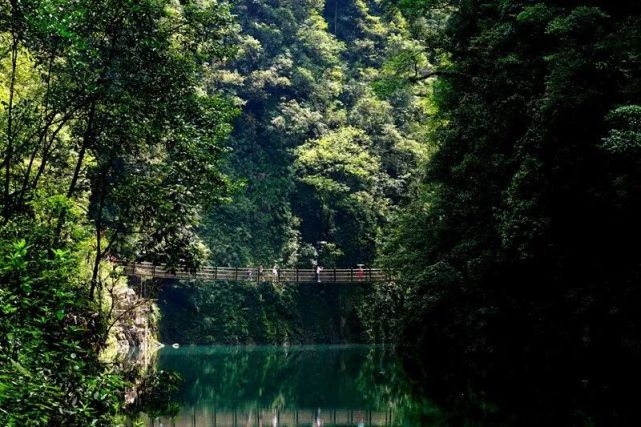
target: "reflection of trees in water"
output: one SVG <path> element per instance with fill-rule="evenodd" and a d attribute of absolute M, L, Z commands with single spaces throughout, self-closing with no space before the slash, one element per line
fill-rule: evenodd
<path fill-rule="evenodd" d="M 357 346 L 349 347 L 320 347 L 277 347 L 248 349 L 230 347 L 165 349 L 158 354 L 158 369 L 178 371 L 184 380 L 179 391 L 172 395 L 172 403 L 177 403 L 182 409 L 204 412 L 217 408 L 221 413 L 233 411 L 279 410 L 292 412 L 298 409 L 306 411 L 322 408 L 324 415 L 331 409 L 364 411 L 371 410 L 392 415 L 392 425 L 420 426 L 477 425 L 481 426 L 530 425 L 532 420 L 561 421 L 562 425 L 584 425 L 589 419 L 585 412 L 578 412 L 585 407 L 585 395 L 580 401 L 581 395 L 570 389 L 561 388 L 551 391 L 545 385 L 550 377 L 537 372 L 517 377 L 504 359 L 500 365 L 510 381 L 507 383 L 484 365 L 467 360 L 466 369 L 454 361 L 438 364 L 405 357 L 401 360 L 393 351 L 380 347 Z M 592 396 L 588 386 L 582 393 Z M 558 424 L 547 422 L 540 425 Z"/>
<path fill-rule="evenodd" d="M 132 384 L 126 391 L 125 399 L 126 405 L 124 412 L 126 420 L 122 420 L 127 425 L 133 425 L 135 421 L 140 421 L 144 414 L 152 418 L 160 416 L 176 416 L 180 411 L 180 406 L 174 399 L 175 392 L 178 390 L 181 379 L 177 373 L 172 371 L 165 371 L 157 368 L 157 361 L 158 353 L 139 349 L 132 349 L 118 362 L 122 368 L 123 377 Z"/>
<path fill-rule="evenodd" d="M 482 421 L 485 426 L 497 409 L 469 387 L 460 394 L 438 395 L 438 404 L 426 398 L 421 388 L 416 386 L 418 382 L 424 383 L 429 380 L 417 372 L 407 373 L 407 369 L 393 350 L 381 346 L 319 347 L 259 347 L 252 349 L 244 347 L 184 347 L 177 350 L 167 348 L 158 353 L 157 369 L 177 371 L 183 379 L 180 390 L 173 395 L 174 402 L 190 410 L 210 410 L 214 407 L 221 412 L 235 410 L 253 411 L 257 408 L 283 410 L 323 408 L 382 411 L 392 417 L 392 425 L 420 425 L 443 426 Z"/>
<path fill-rule="evenodd" d="M 482 426 L 495 409 L 477 395 L 467 389 L 463 400 L 458 396 L 439 396 L 438 405 L 426 398 L 410 380 L 424 377 L 417 375 L 408 375 L 399 358 L 390 348 L 362 346 L 320 347 L 261 347 L 250 349 L 243 347 L 184 347 L 177 350 L 168 348 L 159 352 L 156 368 L 160 371 L 177 371 L 183 380 L 179 390 L 173 394 L 170 403 L 160 386 L 156 401 L 147 413 L 160 414 L 166 409 L 171 413 L 193 411 L 204 414 L 215 409 L 220 413 L 248 413 L 259 409 L 289 411 L 322 408 L 325 415 L 333 410 L 346 410 L 354 416 L 363 411 L 376 410 L 387 425 L 426 425 L 437 426 L 456 425 L 483 420 Z M 169 402 L 172 406 L 156 405 Z M 388 416 L 392 417 L 391 423 L 387 423 Z"/>
<path fill-rule="evenodd" d="M 427 424 L 431 426 L 448 425 L 447 418 L 441 409 L 435 403 L 420 395 L 416 391 L 411 385 L 411 381 L 398 356 L 392 349 L 381 347 L 372 347 L 368 353 L 356 378 L 356 384 L 359 390 L 369 402 L 373 402 L 376 407 L 390 409 L 393 415 L 394 423 L 411 426 Z"/>
<path fill-rule="evenodd" d="M 390 408 L 394 416 L 392 425 L 415 426 L 423 425 L 436 426 L 469 425 L 489 426 L 520 425 L 524 423 L 513 423 L 511 414 L 491 400 L 485 389 L 472 381 L 469 373 L 438 369 L 422 360 L 406 355 L 402 357 L 394 351 L 379 347 L 374 347 L 369 351 L 356 379 L 358 388 L 365 398 L 379 407 Z M 476 364 L 469 369 L 476 369 L 476 375 L 485 375 Z M 516 393 L 517 388 L 513 388 L 511 392 Z M 522 387 L 528 387 L 525 382 Z"/>
<path fill-rule="evenodd" d="M 342 347 L 338 348 L 308 347 L 286 348 L 274 348 L 240 349 L 220 348 L 182 348 L 177 351 L 167 349 L 159 354 L 159 365 L 162 369 L 178 371 L 185 380 L 176 398 L 183 403 L 208 402 L 223 407 L 236 406 L 245 402 L 258 403 L 264 407 L 282 408 L 287 407 L 346 407 L 373 408 L 380 404 L 386 407 L 382 400 L 362 391 L 368 388 L 366 384 L 361 386 L 357 380 L 361 372 L 367 365 L 369 347 Z"/>

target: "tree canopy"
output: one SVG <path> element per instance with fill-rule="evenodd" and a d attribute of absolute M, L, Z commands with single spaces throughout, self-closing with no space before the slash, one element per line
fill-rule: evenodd
<path fill-rule="evenodd" d="M 639 239 L 641 210 L 641 4 L 635 0 L 305 0 L 135 0 L 10 0 L 0 3 L 0 425 L 110 425 L 121 411 L 126 376 L 98 359 L 115 319 L 105 284 L 121 280 L 114 261 L 144 261 L 195 271 L 206 263 L 237 267 L 350 267 L 379 264 L 393 272 L 393 281 L 348 292 L 319 286 L 300 289 L 279 284 L 170 284 L 160 305 L 171 314 L 164 319 L 189 318 L 182 331 L 168 324 L 170 334 L 199 342 L 290 342 L 291 337 L 341 339 L 346 336 L 418 347 L 419 358 L 440 358 L 449 369 L 459 360 L 560 362 L 584 381 L 573 385 L 609 393 L 609 380 L 624 369 L 603 362 L 611 352 L 621 360 L 638 360 L 641 350 Z M 612 369 L 593 388 L 586 378 L 597 363 Z M 621 422 L 619 415 L 591 416 L 585 418 Z"/>
<path fill-rule="evenodd" d="M 398 216 L 383 257 L 402 276 L 392 317 L 404 324 L 404 339 L 428 346 L 428 342 L 445 342 L 447 348 L 469 354 L 487 354 L 502 350 L 526 356 L 573 357 L 581 353 L 582 364 L 604 351 L 636 352 L 640 328 L 635 308 L 640 299 L 638 257 L 634 248 L 640 236 L 638 221 L 639 173 L 635 151 L 638 135 L 638 107 L 641 97 L 638 37 L 641 33 L 641 10 L 637 2 L 530 2 L 517 0 L 469 2 L 427 1 L 388 2 L 406 14 L 419 41 L 423 37 L 427 57 L 437 58 L 432 69 L 437 124 L 428 136 L 435 149 L 407 207 Z M 424 27 L 440 16 L 438 38 Z"/>
<path fill-rule="evenodd" d="M 173 266 L 196 268 L 207 256 L 195 230 L 203 208 L 223 197 L 229 185 L 218 164 L 235 110 L 220 94 L 205 91 L 202 77 L 207 67 L 231 53 L 226 40 L 231 29 L 231 16 L 227 7 L 210 1 L 78 1 L 21 0 L 1 4 L 0 17 L 0 146 L 2 169 L 0 240 L 0 420 L 3 425 L 111 425 L 111 416 L 120 410 L 123 380 L 100 363 L 97 356 L 105 341 L 109 319 L 102 302 L 104 274 L 100 274 L 101 262 L 107 258 L 161 261 Z"/>

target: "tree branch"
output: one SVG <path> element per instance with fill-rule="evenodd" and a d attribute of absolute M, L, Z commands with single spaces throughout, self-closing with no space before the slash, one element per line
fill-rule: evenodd
<path fill-rule="evenodd" d="M 431 70 L 433 71 L 426 70 L 422 70 L 421 72 L 416 74 L 414 77 L 410 77 L 409 80 L 413 82 L 418 82 L 426 80 L 430 78 L 441 76 L 464 76 L 464 74 L 459 72 L 448 70 Z"/>

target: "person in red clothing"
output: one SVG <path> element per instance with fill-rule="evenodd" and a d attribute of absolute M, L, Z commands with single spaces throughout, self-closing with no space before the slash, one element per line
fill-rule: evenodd
<path fill-rule="evenodd" d="M 365 272 L 362 265 L 358 265 L 358 269 L 356 273 L 356 276 L 358 281 L 363 281 L 365 277 Z"/>

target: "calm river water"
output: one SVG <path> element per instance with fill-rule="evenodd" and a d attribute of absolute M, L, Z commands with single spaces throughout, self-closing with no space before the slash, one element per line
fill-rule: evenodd
<path fill-rule="evenodd" d="M 630 377 L 623 362 L 602 364 L 584 371 L 580 364 L 564 364 L 559 368 L 546 363 L 537 365 L 497 358 L 486 365 L 453 363 L 449 358 L 437 366 L 412 357 L 413 352 L 407 351 L 404 363 L 391 351 L 380 346 L 349 345 L 345 346 L 238 347 L 220 346 L 189 346 L 178 348 L 165 347 L 158 352 L 155 359 L 157 371 L 174 371 L 183 378 L 176 392 L 161 394 L 159 407 L 141 401 L 140 409 L 173 414 L 153 417 L 143 415 L 134 425 L 187 427 L 234 426 L 252 427 L 329 426 L 520 426 L 617 426 L 638 425 L 638 394 L 626 392 L 617 379 Z M 161 381 L 160 390 L 168 390 Z"/>
<path fill-rule="evenodd" d="M 626 392 L 617 379 L 630 377 L 620 358 L 617 363 L 605 363 L 585 371 L 575 363 L 551 369 L 549 364 L 541 364 L 543 368 L 521 362 L 510 365 L 507 359 L 496 359 L 493 369 L 481 369 L 478 365 L 450 364 L 448 359 L 437 368 L 409 355 L 403 364 L 394 353 L 380 346 L 349 345 L 345 346 L 237 347 L 222 346 L 162 348 L 155 359 L 158 371 L 175 371 L 183 378 L 175 393 L 161 393 L 161 406 L 147 405 L 148 410 L 164 411 L 174 416 L 142 416 L 135 425 L 184 427 L 207 426 L 270 426 L 431 426 L 615 426 L 638 425 L 638 394 Z"/>
<path fill-rule="evenodd" d="M 173 399 L 178 408 L 178 414 L 172 417 L 146 418 L 145 423 L 150 426 L 322 426 L 379 426 L 420 425 L 417 420 L 422 417 L 437 415 L 437 409 L 428 402 L 410 397 L 408 385 L 399 361 L 392 353 L 381 347 L 348 345 L 350 346 L 315 346 L 267 347 L 189 346 L 176 349 L 167 346 L 160 350 L 157 359 L 158 369 L 178 372 L 183 380 Z"/>

